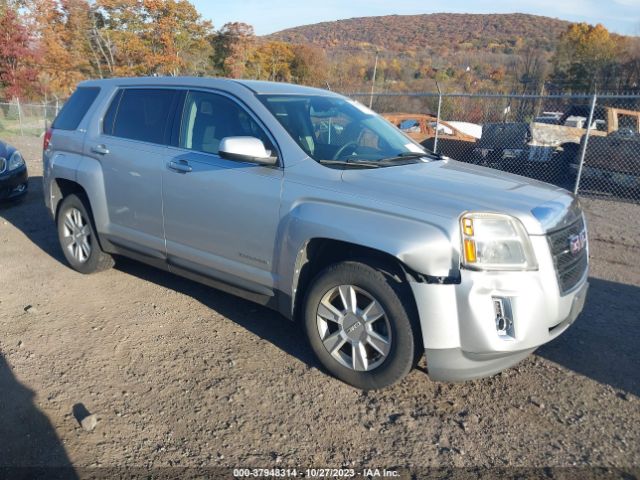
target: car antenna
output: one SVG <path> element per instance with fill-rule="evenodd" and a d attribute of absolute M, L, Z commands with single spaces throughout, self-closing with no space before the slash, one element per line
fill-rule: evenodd
<path fill-rule="evenodd" d="M 332 91 L 330 85 L 328 81 L 325 81 L 327 88 L 327 90 Z"/>

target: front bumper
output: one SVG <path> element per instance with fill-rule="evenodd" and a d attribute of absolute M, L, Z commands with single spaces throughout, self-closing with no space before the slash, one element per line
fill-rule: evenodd
<path fill-rule="evenodd" d="M 446 285 L 411 282 L 418 309 L 430 378 L 445 381 L 460 381 L 492 375 L 519 362 L 541 345 L 552 340 L 564 332 L 575 320 L 582 310 L 588 286 L 588 269 L 575 287 L 564 295 L 560 294 L 552 258 L 549 254 L 546 236 L 531 237 L 539 266 L 538 271 L 516 272 L 486 272 L 463 270 L 460 284 Z M 512 335 L 503 335 L 497 331 L 494 298 L 508 299 L 513 327 Z"/>
<path fill-rule="evenodd" d="M 27 193 L 28 185 L 28 174 L 26 166 L 22 166 L 14 171 L 6 172 L 0 175 L 0 200 L 15 198 Z"/>

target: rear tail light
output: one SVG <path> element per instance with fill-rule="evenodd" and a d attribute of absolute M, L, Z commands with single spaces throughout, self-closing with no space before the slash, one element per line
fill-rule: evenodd
<path fill-rule="evenodd" d="M 45 132 L 44 136 L 43 145 L 43 151 L 46 151 L 49 147 L 52 135 L 52 129 L 50 128 Z"/>

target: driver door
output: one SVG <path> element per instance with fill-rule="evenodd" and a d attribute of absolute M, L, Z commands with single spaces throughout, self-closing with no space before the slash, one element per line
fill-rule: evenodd
<path fill-rule="evenodd" d="M 171 269 L 183 273 L 192 273 L 264 295 L 273 295 L 274 283 L 273 263 L 279 216 L 280 196 L 283 173 L 281 168 L 225 159 L 218 156 L 218 147 L 222 138 L 234 136 L 251 136 L 261 139 L 268 150 L 274 148 L 269 136 L 252 115 L 232 98 L 221 93 L 189 91 L 186 96 L 181 122 L 179 146 L 169 148 L 170 154 L 163 170 L 163 201 L 167 257 Z"/>

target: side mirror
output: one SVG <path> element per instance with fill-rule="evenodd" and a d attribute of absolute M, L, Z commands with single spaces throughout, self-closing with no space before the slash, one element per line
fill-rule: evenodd
<path fill-rule="evenodd" d="M 262 141 L 255 137 L 241 136 L 236 137 L 225 137 L 220 142 L 218 153 L 220 157 L 231 160 L 235 160 L 271 166 L 277 164 L 277 157 L 271 155 L 271 152 L 267 151 Z"/>

